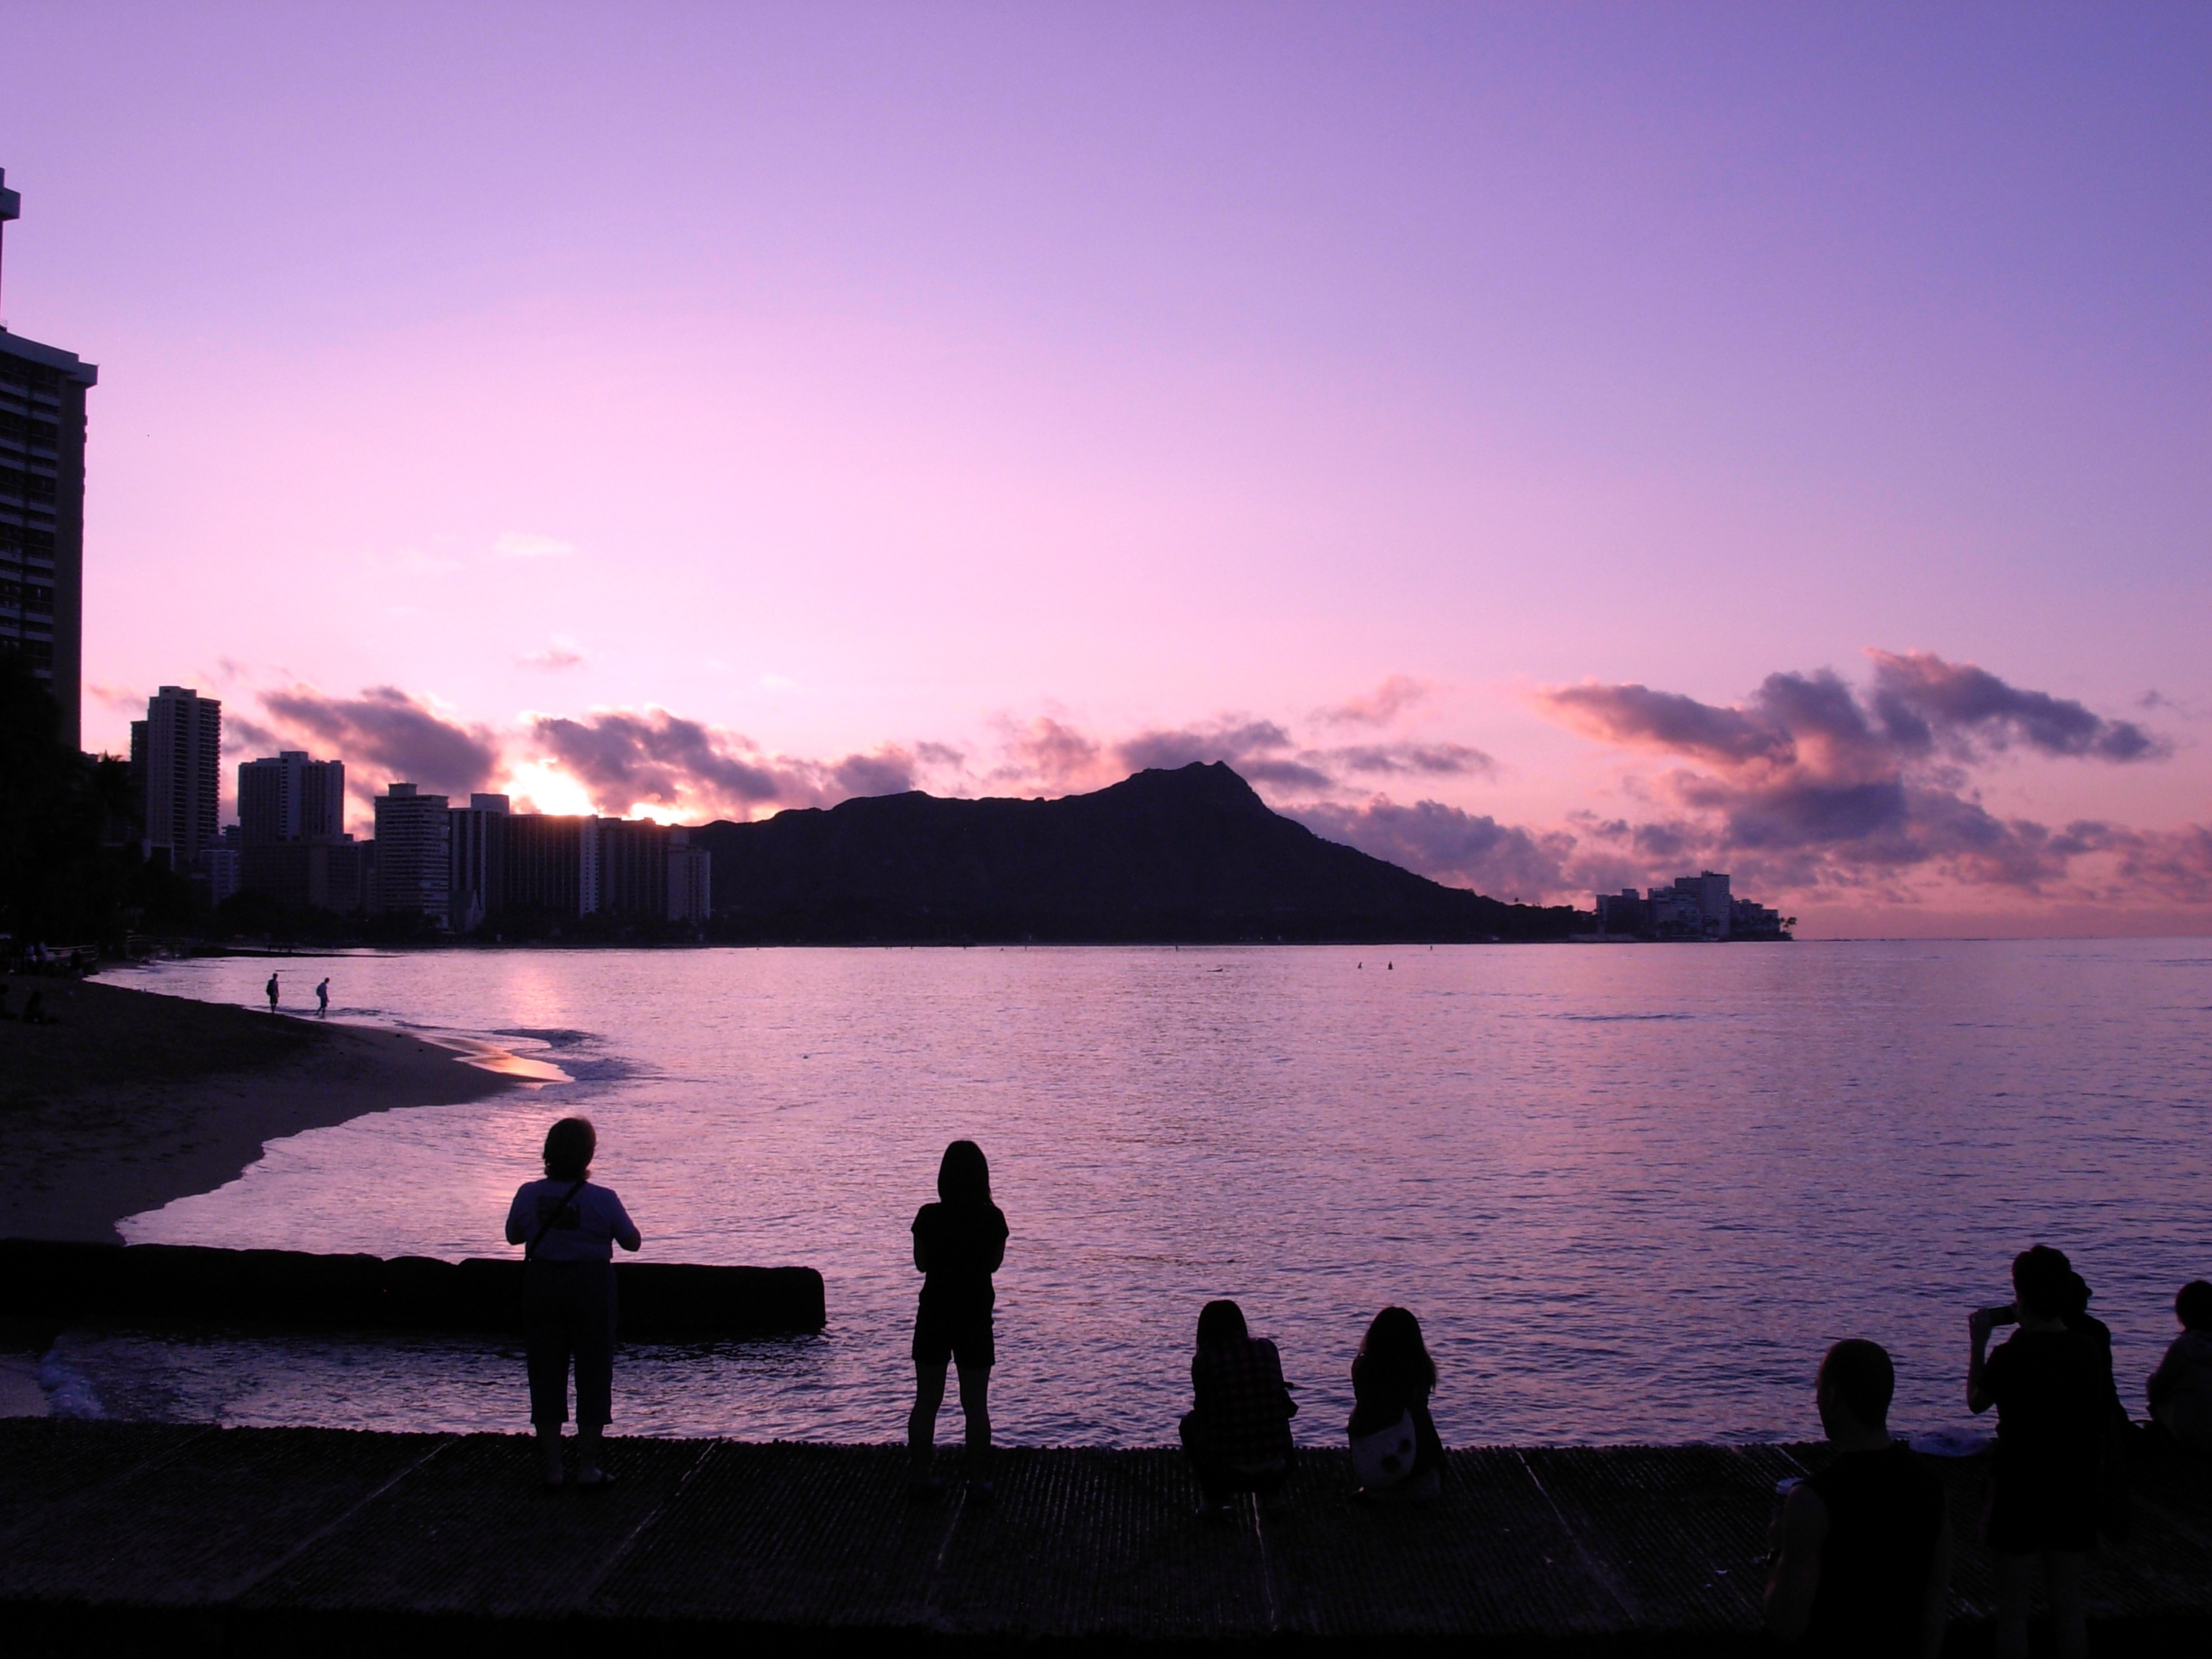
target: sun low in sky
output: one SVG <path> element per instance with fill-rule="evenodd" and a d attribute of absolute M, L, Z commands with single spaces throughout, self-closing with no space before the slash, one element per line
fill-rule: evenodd
<path fill-rule="evenodd" d="M 360 796 L 389 781 L 696 821 L 904 788 L 1035 794 L 1098 787 L 1139 766 L 1224 758 L 1316 830 L 1501 897 L 1569 898 L 1711 866 L 1826 933 L 2202 931 L 2212 926 L 2212 14 L 2202 7 L 872 6 L 15 6 L 6 27 L 15 74 L 0 106 L 0 161 L 25 207 L 7 242 L 6 325 L 95 361 L 87 496 L 86 741 L 114 748 L 158 684 L 220 695 L 239 757 L 291 745 L 343 757 Z"/>

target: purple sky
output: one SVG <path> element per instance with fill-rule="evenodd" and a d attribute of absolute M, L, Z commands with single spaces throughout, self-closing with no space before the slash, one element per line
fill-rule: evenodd
<path fill-rule="evenodd" d="M 6 324 L 97 361 L 88 509 L 87 742 L 121 744 L 132 705 L 162 682 L 216 692 L 241 743 L 343 753 L 357 786 L 511 787 L 551 807 L 750 812 L 913 783 L 963 793 L 1090 787 L 1140 762 L 1224 757 L 1317 827 L 1449 878 L 1530 898 L 1719 866 L 1826 932 L 2212 930 L 2212 12 L 2202 7 L 118 7 L 15 5 L 0 157 L 26 208 L 7 241 Z"/>

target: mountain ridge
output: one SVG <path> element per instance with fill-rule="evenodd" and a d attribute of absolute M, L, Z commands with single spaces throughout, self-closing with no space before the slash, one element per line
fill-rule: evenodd
<path fill-rule="evenodd" d="M 1218 762 L 1140 772 L 1097 792 L 1050 799 L 939 798 L 920 791 L 850 799 L 829 809 L 793 809 L 753 823 L 720 821 L 690 830 L 692 842 L 712 852 L 715 937 L 753 943 L 1433 943 L 1565 939 L 1580 915 L 1570 908 L 1521 906 L 1443 884 L 1323 837 L 1271 810 L 1231 767 Z"/>

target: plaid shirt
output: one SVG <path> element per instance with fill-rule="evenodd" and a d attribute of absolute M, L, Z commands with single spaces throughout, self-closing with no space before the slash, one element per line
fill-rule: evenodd
<path fill-rule="evenodd" d="M 1233 1465 L 1261 1465 L 1288 1455 L 1292 1447 L 1288 1420 L 1298 1409 L 1285 1385 L 1276 1346 L 1269 1340 L 1249 1339 L 1199 1350 L 1191 1364 L 1194 1406 L 1209 1454 Z"/>

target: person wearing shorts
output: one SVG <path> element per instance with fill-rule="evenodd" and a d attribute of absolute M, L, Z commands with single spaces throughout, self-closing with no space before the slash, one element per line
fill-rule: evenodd
<path fill-rule="evenodd" d="M 917 1310 L 911 1353 L 916 1372 L 916 1401 L 908 1423 L 909 1493 L 924 1498 L 942 1489 L 933 1473 L 935 1422 L 945 1393 L 948 1366 L 957 1368 L 966 1429 L 966 1479 L 969 1495 L 988 1500 L 994 1493 L 988 1474 L 991 1432 L 988 1405 L 988 1380 L 995 1358 L 993 1275 L 1002 1264 L 1008 1229 L 1005 1216 L 992 1200 L 988 1161 L 975 1142 L 959 1139 L 946 1147 L 938 1177 L 939 1201 L 921 1206 L 912 1225 L 915 1265 L 925 1276 Z"/>

